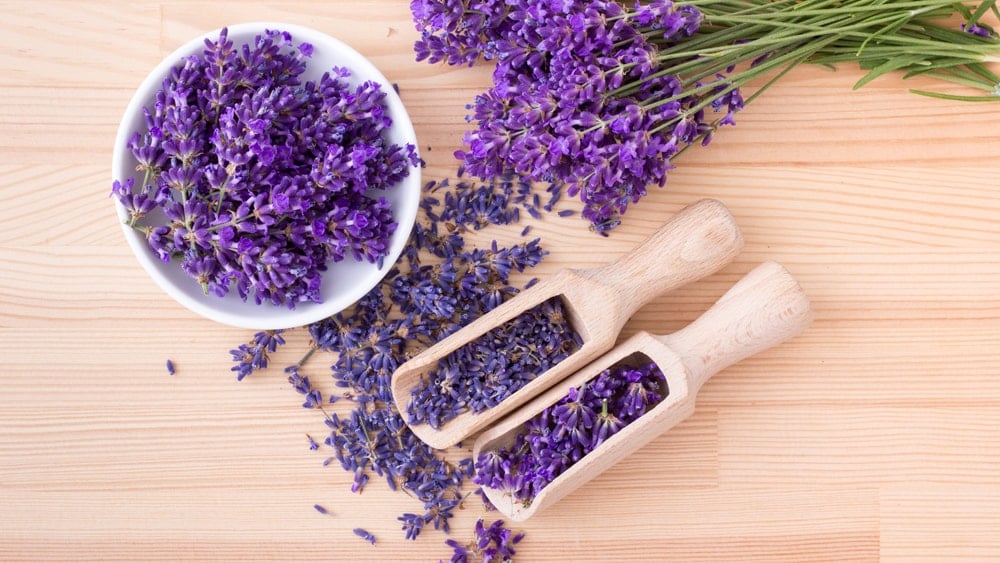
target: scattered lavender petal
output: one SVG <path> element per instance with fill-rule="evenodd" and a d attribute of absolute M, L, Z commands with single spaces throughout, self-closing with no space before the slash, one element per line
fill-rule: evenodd
<path fill-rule="evenodd" d="M 377 544 L 376 543 L 376 537 L 369 532 L 361 528 L 354 528 L 353 533 L 373 545 Z"/>

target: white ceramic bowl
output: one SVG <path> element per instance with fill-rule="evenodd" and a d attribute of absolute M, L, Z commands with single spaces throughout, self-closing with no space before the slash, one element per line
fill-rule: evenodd
<path fill-rule="evenodd" d="M 338 263 L 331 263 L 323 275 L 321 290 L 322 303 L 299 303 L 293 310 L 267 303 L 256 305 L 251 295 L 245 303 L 233 289 L 224 299 L 212 294 L 204 295 L 201 286 L 181 269 L 179 261 L 163 262 L 152 252 L 141 234 L 123 223 L 124 236 L 140 263 L 159 286 L 179 303 L 198 314 L 224 324 L 251 329 L 279 329 L 305 325 L 320 320 L 347 308 L 380 282 L 400 255 L 413 227 L 419 204 L 421 184 L 419 167 L 411 167 L 409 174 L 400 184 L 381 194 L 391 202 L 394 219 L 398 224 L 382 267 L 348 258 Z M 352 73 L 347 82 L 354 84 L 369 80 L 378 82 L 386 94 L 385 104 L 394 123 L 388 132 L 391 143 L 418 145 L 411 121 L 391 83 L 363 56 L 341 41 L 312 29 L 295 25 L 268 22 L 228 25 L 228 36 L 236 46 L 250 42 L 267 29 L 288 31 L 296 43 L 307 42 L 313 45 L 314 50 L 302 79 L 315 80 L 335 65 L 346 68 Z M 144 130 L 145 123 L 141 108 L 149 105 L 170 69 L 184 57 L 202 53 L 205 39 L 216 40 L 221 30 L 216 30 L 189 41 L 164 59 L 144 80 L 130 101 L 118 130 L 114 148 L 112 170 L 113 179 L 124 180 L 135 175 L 136 161 L 126 146 L 128 139 L 134 132 Z M 119 218 L 126 219 L 126 210 L 116 201 Z"/>

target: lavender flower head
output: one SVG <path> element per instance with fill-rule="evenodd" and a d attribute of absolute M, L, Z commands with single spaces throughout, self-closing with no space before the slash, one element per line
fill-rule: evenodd
<path fill-rule="evenodd" d="M 525 537 L 523 532 L 516 533 L 506 527 L 502 520 L 497 520 L 487 526 L 480 518 L 475 525 L 475 538 L 471 543 L 463 544 L 453 539 L 446 540 L 446 544 L 453 549 L 451 563 L 470 563 L 474 562 L 499 563 L 512 561 L 516 553 L 515 546 Z"/>
<path fill-rule="evenodd" d="M 166 77 L 152 104 L 144 109 L 145 130 L 134 133 L 126 145 L 138 163 L 137 176 L 114 181 L 112 192 L 129 215 L 126 222 L 143 233 L 151 250 L 166 262 L 173 260 L 208 293 L 224 296 L 234 289 L 242 299 L 294 308 L 298 302 L 321 302 L 320 280 L 329 263 L 350 259 L 378 263 L 389 251 L 389 239 L 397 227 L 385 193 L 403 179 L 419 161 L 414 147 L 391 144 L 386 133 L 392 122 L 384 103 L 385 94 L 375 82 L 349 84 L 350 71 L 335 67 L 314 82 L 301 79 L 314 48 L 306 43 L 296 44 L 288 32 L 266 31 L 250 44 L 234 45 L 224 28 L 216 41 L 207 40 L 203 53 L 183 59 Z"/>

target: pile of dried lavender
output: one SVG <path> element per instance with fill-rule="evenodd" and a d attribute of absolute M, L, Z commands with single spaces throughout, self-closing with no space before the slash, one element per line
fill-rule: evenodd
<path fill-rule="evenodd" d="M 427 423 L 435 429 L 464 412 L 482 412 L 497 405 L 502 401 L 579 349 L 583 339 L 573 330 L 560 298 L 554 297 L 534 307 L 461 347 L 438 362 L 412 390 L 407 410 L 409 424 Z"/>
<path fill-rule="evenodd" d="M 637 365 L 621 363 L 606 369 L 585 384 L 569 390 L 567 395 L 526 422 L 511 446 L 481 453 L 475 464 L 474 483 L 502 491 L 527 506 L 543 488 L 612 436 L 640 417 L 664 398 L 668 392 L 664 375 L 656 364 L 647 360 Z"/>
<path fill-rule="evenodd" d="M 488 183 L 429 183 L 426 187 L 421 216 L 400 262 L 378 286 L 349 310 L 307 327 L 313 347 L 298 364 L 286 368 L 289 381 L 303 399 L 302 406 L 320 412 L 330 433 L 321 444 L 310 438 L 310 448 L 332 450 L 324 464 L 336 463 L 354 475 L 352 490 L 359 493 L 374 475 L 383 478 L 392 490 L 402 489 L 420 501 L 423 510 L 404 514 L 398 518 L 406 539 L 415 539 L 425 527 L 450 531 L 449 521 L 469 493 L 473 464 L 471 457 L 453 463 L 445 460 L 445 453 L 428 447 L 409 430 L 391 396 L 390 385 L 392 372 L 414 353 L 438 341 L 520 291 L 511 284 L 511 276 L 539 264 L 545 253 L 536 238 L 504 247 L 494 240 L 487 248 L 469 247 L 464 234 L 492 225 L 506 225 L 519 221 L 521 209 L 533 216 L 552 210 L 559 192 L 551 191 L 545 204 L 532 184 L 511 177 Z M 256 333 L 251 341 L 231 351 L 238 380 L 268 366 L 270 355 L 286 342 L 282 331 Z M 476 548 L 450 540 L 457 561 L 492 546 L 490 553 L 513 553 L 513 544 L 521 540 L 497 522 L 477 532 Z M 325 396 L 305 372 L 305 361 L 318 351 L 336 354 L 330 373 L 339 392 Z"/>

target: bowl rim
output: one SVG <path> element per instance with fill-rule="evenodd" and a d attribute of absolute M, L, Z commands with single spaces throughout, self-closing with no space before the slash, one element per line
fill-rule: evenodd
<path fill-rule="evenodd" d="M 322 303 L 307 302 L 296 304 L 294 309 L 267 303 L 256 305 L 250 296 L 244 303 L 233 290 L 225 299 L 212 295 L 196 298 L 167 277 L 160 269 L 166 267 L 181 268 L 176 261 L 165 265 L 148 246 L 144 236 L 125 223 L 128 214 L 116 198 L 114 204 L 126 241 L 145 271 L 164 292 L 192 312 L 225 325 L 256 330 L 276 330 L 308 325 L 344 310 L 377 286 L 392 269 L 404 249 L 415 223 L 421 191 L 421 167 L 411 165 L 408 176 L 390 189 L 398 196 L 391 209 L 398 226 L 390 239 L 390 247 L 380 266 L 364 262 L 368 273 L 360 281 L 343 284 L 343 289 L 332 296 L 325 296 Z M 394 132 L 392 142 L 399 144 L 412 144 L 419 155 L 419 146 L 412 122 L 393 84 L 364 56 L 345 42 L 321 31 L 301 25 L 278 22 L 255 21 L 230 25 L 207 32 L 191 39 L 175 49 L 150 71 L 134 92 L 126 108 L 116 134 L 112 160 L 112 180 L 124 180 L 133 174 L 124 168 L 131 155 L 125 148 L 129 137 L 137 130 L 131 124 L 159 89 L 166 74 L 185 57 L 201 52 L 206 39 L 215 41 L 223 29 L 228 29 L 229 39 L 259 35 L 268 29 L 289 32 L 296 43 L 309 42 L 317 49 L 327 49 L 336 54 L 336 65 L 348 69 L 352 75 L 347 80 L 352 84 L 370 80 L 378 82 L 385 93 L 384 103 L 393 121 L 390 131 Z M 239 308 L 225 307 L 226 303 L 239 303 Z M 354 260 L 349 255 L 344 261 Z M 328 269 L 323 276 L 331 275 Z"/>

